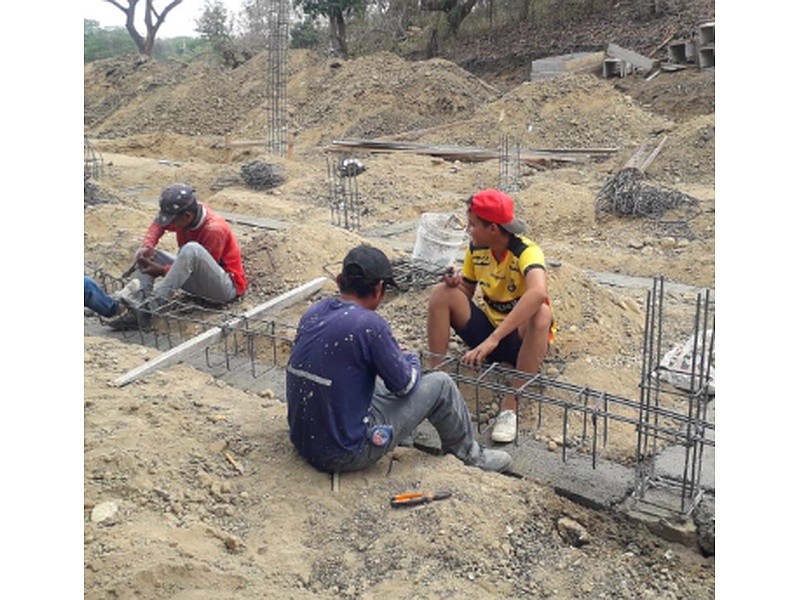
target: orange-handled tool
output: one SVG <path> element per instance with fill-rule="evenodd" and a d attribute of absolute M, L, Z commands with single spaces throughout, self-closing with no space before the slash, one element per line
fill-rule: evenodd
<path fill-rule="evenodd" d="M 391 500 L 390 505 L 395 508 L 402 507 L 414 506 L 448 498 L 452 495 L 450 492 L 443 492 L 431 493 L 407 493 L 395 495 Z"/>

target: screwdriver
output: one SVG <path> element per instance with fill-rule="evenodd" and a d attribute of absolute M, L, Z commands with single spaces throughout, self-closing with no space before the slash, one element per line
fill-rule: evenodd
<path fill-rule="evenodd" d="M 390 505 L 395 508 L 413 506 L 429 503 L 438 500 L 446 499 L 452 496 L 451 492 L 423 493 L 418 492 L 416 493 L 407 493 L 395 495 L 391 500 Z"/>

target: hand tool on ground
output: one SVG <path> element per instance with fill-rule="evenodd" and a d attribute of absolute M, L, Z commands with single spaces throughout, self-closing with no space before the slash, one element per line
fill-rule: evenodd
<path fill-rule="evenodd" d="M 391 500 L 391 506 L 395 508 L 413 506 L 429 503 L 438 500 L 446 499 L 452 496 L 451 492 L 439 492 L 435 493 L 425 492 L 419 492 L 417 493 L 406 493 L 393 496 Z"/>

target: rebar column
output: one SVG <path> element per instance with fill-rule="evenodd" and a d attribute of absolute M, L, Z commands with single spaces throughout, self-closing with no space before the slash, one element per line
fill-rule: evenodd
<path fill-rule="evenodd" d="M 644 337 L 639 411 L 637 429 L 637 466 L 634 496 L 644 504 L 657 504 L 644 498 L 649 488 L 674 489 L 680 498 L 680 510 L 683 515 L 691 514 L 699 502 L 702 494 L 701 483 L 703 453 L 706 446 L 713 446 L 713 430 L 707 422 L 707 407 L 713 393 L 711 388 L 715 322 L 712 298 L 708 290 L 697 295 L 689 364 L 676 367 L 661 362 L 665 303 L 664 277 L 656 278 L 648 296 Z M 681 477 L 671 481 L 655 475 L 655 459 L 661 449 L 659 442 L 676 444 L 683 447 L 683 468 Z M 676 411 L 666 420 L 667 411 L 662 410 L 660 397 L 667 394 L 677 396 L 679 406 L 685 406 L 685 413 L 679 416 Z M 678 431 L 670 431 L 665 421 L 677 423 Z M 686 386 L 676 383 L 678 377 L 689 381 Z"/>
<path fill-rule="evenodd" d="M 288 130 L 286 101 L 287 85 L 287 74 L 289 31 L 289 0 L 271 0 L 268 4 L 268 31 L 267 44 L 268 54 L 267 77 L 268 115 L 268 148 L 273 155 L 286 157 L 288 149 Z"/>
<path fill-rule="evenodd" d="M 359 193 L 357 178 L 360 170 L 352 167 L 360 163 L 352 159 L 339 160 L 328 156 L 327 163 L 328 169 L 329 197 L 328 201 L 331 214 L 331 223 L 349 230 L 360 230 L 360 217 L 362 205 Z"/>
<path fill-rule="evenodd" d="M 102 156 L 99 152 L 97 152 L 90 142 L 88 136 L 84 135 L 84 176 L 88 176 L 96 180 L 100 178 L 103 174 L 103 168 L 104 164 Z"/>
<path fill-rule="evenodd" d="M 499 190 L 509 193 L 520 190 L 519 182 L 520 170 L 520 145 L 518 140 L 511 146 L 508 136 L 504 135 L 501 139 L 499 158 Z"/>

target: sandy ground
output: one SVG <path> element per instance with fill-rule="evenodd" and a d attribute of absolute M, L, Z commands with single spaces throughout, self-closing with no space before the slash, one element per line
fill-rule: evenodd
<path fill-rule="evenodd" d="M 521 138 L 523 147 L 615 147 L 618 151 L 605 160 L 522 168 L 514 198 L 549 261 L 548 283 L 561 330 L 548 359 L 565 380 L 637 399 L 646 290 L 603 286 L 592 280 L 592 272 L 614 272 L 647 279 L 658 276 L 700 289 L 715 285 L 714 111 L 683 120 L 639 103 L 607 82 L 587 75 L 526 85 L 501 93 L 445 61 L 405 64 L 384 56 L 333 67 L 304 55 L 294 58 L 289 88 L 297 136 L 292 159 L 270 157 L 251 149 L 234 151 L 229 163 L 220 143 L 226 126 L 243 140 L 264 125 L 259 96 L 246 86 L 247 72 L 216 81 L 201 101 L 194 88 L 202 78 L 191 70 L 115 62 L 87 67 L 84 82 L 87 132 L 105 167 L 84 210 L 84 262 L 117 277 L 125 270 L 150 219 L 160 188 L 178 181 L 196 186 L 200 198 L 219 210 L 279 220 L 289 227 L 275 232 L 236 224 L 251 282 L 242 310 L 322 275 L 365 237 L 399 259 L 412 243 L 421 213 L 463 211 L 461 200 L 478 189 L 498 185 L 498 162 L 452 162 L 417 154 L 357 154 L 368 169 L 357 179 L 365 207 L 359 232 L 334 225 L 328 204 L 327 157 L 320 149 L 332 139 L 396 134 L 448 122 L 454 126 L 422 135 L 417 142 L 492 147 L 499 131 Z M 328 477 L 303 464 L 290 445 L 281 388 L 258 395 L 231 387 L 187 365 L 176 365 L 118 389 L 108 383 L 157 354 L 154 349 L 89 335 L 84 338 L 84 589 L 86 598 L 376 598 L 386 596 L 408 598 L 714 598 L 715 557 L 659 539 L 640 527 L 571 503 L 535 481 L 479 472 L 454 460 L 404 448 L 366 472 L 342 477 L 335 492 Z M 666 222 L 595 213 L 595 195 L 643 143 L 667 134 L 667 142 L 648 170 L 650 184 L 688 194 L 697 201 L 691 215 L 677 209 Z M 426 290 L 401 295 L 382 307 L 403 345 L 423 350 Z M 259 158 L 281 169 L 286 182 L 272 190 L 256 191 L 241 183 L 219 185 L 238 176 L 242 165 Z M 451 499 L 409 511 L 389 508 L 390 495 L 409 490 L 452 490 Z M 695 295 L 673 294 L 668 332 L 677 343 L 691 329 Z M 575 543 L 564 528 L 572 520 L 584 529 L 588 543 Z M 405 233 L 389 238 L 375 237 L 373 231 L 407 224 Z M 633 442 L 617 440 L 614 457 L 629 460 Z M 663 73 L 654 84 L 667 88 L 680 82 Z M 238 111 L 219 111 L 240 91 Z M 673 75 L 698 86 L 694 73 Z M 160 82 L 142 94 L 144 81 Z M 229 119 L 217 128 L 217 113 Z"/>

